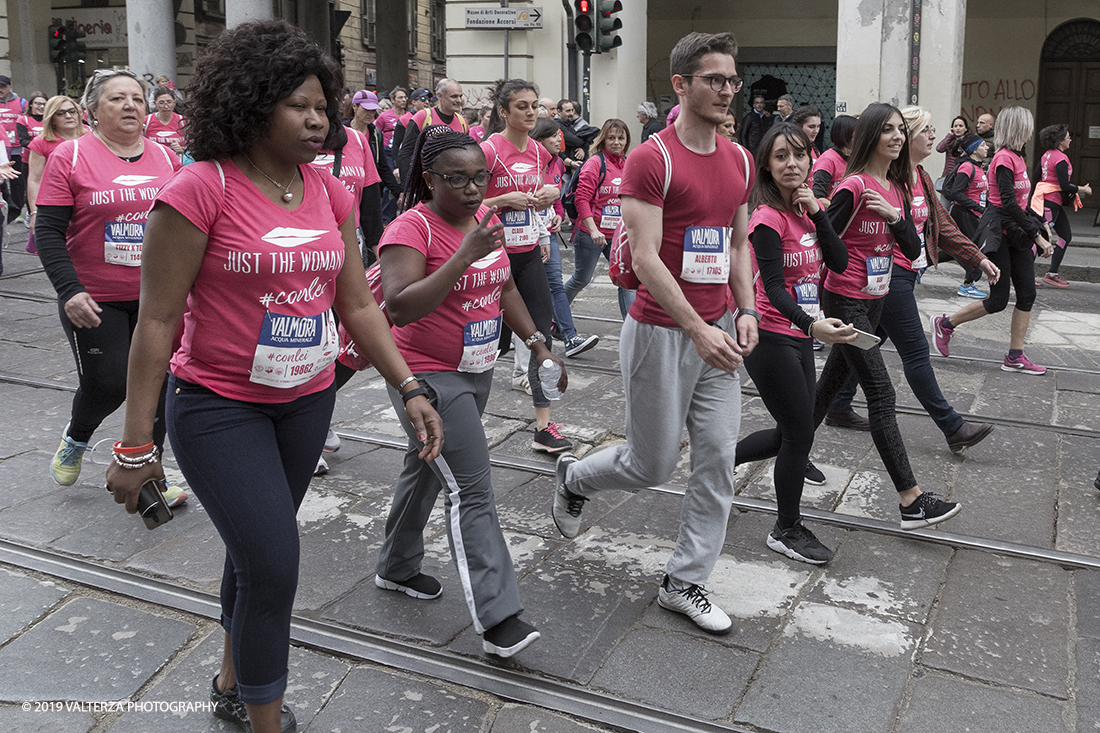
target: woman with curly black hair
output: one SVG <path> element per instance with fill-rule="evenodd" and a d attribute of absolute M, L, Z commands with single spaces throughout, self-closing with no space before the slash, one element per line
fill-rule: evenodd
<path fill-rule="evenodd" d="M 243 23 L 217 37 L 197 62 L 189 93 L 188 147 L 197 162 L 184 169 L 159 192 L 146 228 L 141 308 L 129 366 L 126 421 L 107 480 L 116 500 L 133 513 L 142 483 L 164 474 L 151 440 L 158 385 L 170 367 L 167 426 L 179 465 L 228 548 L 221 592 L 225 652 L 211 692 L 215 715 L 256 733 L 296 730 L 293 714 L 282 702 L 287 680 L 290 618 L 298 579 L 299 545 L 296 516 L 322 449 L 334 402 L 333 368 L 338 342 L 331 309 L 385 379 L 402 394 L 406 416 L 421 444 L 420 459 L 434 460 L 442 443 L 441 422 L 398 351 L 385 320 L 365 282 L 355 234 L 352 194 L 337 180 L 308 166 L 321 149 L 331 149 L 339 123 L 340 73 L 332 60 L 299 29 L 279 20 Z M 172 342 L 183 319 L 182 344 L 174 351 Z"/>
<path fill-rule="evenodd" d="M 1048 285 L 1064 288 L 1070 284 L 1059 274 L 1059 268 L 1072 237 L 1071 227 L 1064 206 L 1081 205 L 1077 195 L 1091 196 L 1092 192 L 1091 185 L 1078 186 L 1070 182 L 1073 168 L 1066 153 L 1072 142 L 1068 126 L 1063 123 L 1043 128 L 1038 134 L 1039 146 L 1044 151 L 1034 169 L 1033 178 L 1040 184 L 1044 184 L 1042 195 L 1044 210 L 1044 219 L 1058 238 L 1052 241 L 1055 247 L 1047 273 L 1041 280 Z"/>

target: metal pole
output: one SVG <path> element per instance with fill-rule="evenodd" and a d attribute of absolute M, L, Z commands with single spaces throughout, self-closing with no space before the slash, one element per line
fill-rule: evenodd
<path fill-rule="evenodd" d="M 566 98 L 573 100 L 577 99 L 577 55 L 578 51 L 575 42 L 567 40 L 566 44 L 567 52 L 567 83 Z M 573 38 L 574 20 L 573 10 L 568 0 L 561 0 L 566 13 L 567 25 L 567 39 Z"/>
<path fill-rule="evenodd" d="M 584 119 L 589 119 L 590 87 L 590 82 L 591 72 L 590 70 L 591 52 L 583 52 L 583 70 L 582 93 L 582 110 L 581 114 Z"/>
<path fill-rule="evenodd" d="M 509 49 L 510 31 L 506 28 L 504 32 L 504 78 L 509 80 L 509 57 L 510 53 Z M 501 8 L 507 8 L 509 0 L 501 0 Z"/>

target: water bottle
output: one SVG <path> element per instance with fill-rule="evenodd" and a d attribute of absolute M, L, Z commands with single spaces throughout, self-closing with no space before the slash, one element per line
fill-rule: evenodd
<path fill-rule="evenodd" d="M 563 394 L 558 390 L 557 385 L 562 373 L 559 365 L 551 359 L 547 358 L 540 365 L 538 371 L 538 375 L 542 391 L 546 398 L 552 400 L 559 400 Z"/>

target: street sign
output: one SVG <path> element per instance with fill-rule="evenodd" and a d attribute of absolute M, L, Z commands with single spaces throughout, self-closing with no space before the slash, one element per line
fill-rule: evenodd
<path fill-rule="evenodd" d="M 542 7 L 529 7 L 519 8 L 502 7 L 498 8 L 466 8 L 466 28 L 497 29 L 541 29 Z"/>

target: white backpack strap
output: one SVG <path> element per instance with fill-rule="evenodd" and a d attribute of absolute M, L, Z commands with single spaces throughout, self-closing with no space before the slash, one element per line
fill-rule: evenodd
<path fill-rule="evenodd" d="M 429 222 L 426 218 L 420 211 L 413 210 L 411 211 L 421 218 L 424 223 L 426 229 L 428 233 L 427 249 L 430 249 L 431 245 L 431 230 Z"/>
<path fill-rule="evenodd" d="M 862 204 L 862 195 L 858 199 L 853 195 L 853 209 L 849 219 L 841 231 L 837 232 L 837 236 L 842 238 L 854 220 Z M 851 177 L 859 182 L 861 189 L 861 193 L 866 190 L 866 186 L 862 179 L 858 174 Z"/>
<path fill-rule="evenodd" d="M 664 142 L 659 135 L 654 135 L 650 138 L 655 140 L 663 158 L 665 171 L 665 179 L 663 189 L 662 198 L 666 197 L 671 184 L 672 172 L 672 163 L 670 154 Z"/>
<path fill-rule="evenodd" d="M 154 142 L 154 144 L 160 151 L 163 157 L 170 168 L 174 168 L 171 158 L 169 155 L 165 146 L 159 144 Z"/>
<path fill-rule="evenodd" d="M 222 190 L 224 196 L 226 185 L 226 181 L 224 171 L 219 161 L 215 160 L 214 159 L 213 163 L 217 169 L 220 178 Z"/>
<path fill-rule="evenodd" d="M 750 174 L 750 168 L 748 156 L 743 146 L 735 142 L 734 144 L 741 154 L 745 168 L 745 179 L 746 187 L 748 187 Z"/>
<path fill-rule="evenodd" d="M 491 140 L 488 139 L 484 142 L 492 149 L 494 157 L 493 164 L 490 168 L 490 172 L 492 169 L 496 165 L 499 160 L 499 154 L 497 150 Z"/>
<path fill-rule="evenodd" d="M 75 171 L 76 166 L 78 157 L 78 151 L 80 138 L 79 137 L 74 140 L 73 154 L 72 157 L 71 166 L 71 170 Z"/>

